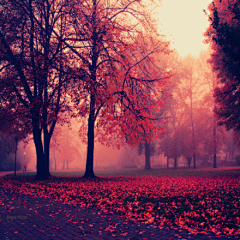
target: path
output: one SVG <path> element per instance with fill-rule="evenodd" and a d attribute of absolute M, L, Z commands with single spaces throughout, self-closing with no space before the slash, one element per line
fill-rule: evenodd
<path fill-rule="evenodd" d="M 62 202 L 49 198 L 41 198 L 9 191 L 0 188 L 0 240 L 9 239 L 13 240 L 22 239 L 26 240 L 55 239 L 73 240 L 78 239 L 100 240 L 115 239 L 129 239 L 133 240 L 142 239 L 190 239 L 225 239 L 223 238 L 217 238 L 211 233 L 208 235 L 193 235 L 177 227 L 172 229 L 160 229 L 156 226 L 152 226 L 128 221 L 123 217 L 117 214 L 105 214 L 95 209 L 84 209 L 66 204 Z"/>

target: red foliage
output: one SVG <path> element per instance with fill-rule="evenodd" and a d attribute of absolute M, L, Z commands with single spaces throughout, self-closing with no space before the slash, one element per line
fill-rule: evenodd
<path fill-rule="evenodd" d="M 219 236 L 240 237 L 240 203 L 239 199 L 240 183 L 240 176 L 224 175 L 226 176 L 148 176 L 107 178 L 91 180 L 87 179 L 79 179 L 63 178 L 38 182 L 28 179 L 0 179 L 3 189 L 9 189 L 23 193 L 43 197 L 52 198 L 69 204 L 78 205 L 85 208 L 97 208 L 106 213 L 111 213 L 116 212 L 126 216 L 126 218 L 136 221 L 140 221 L 149 224 L 157 225 L 160 229 L 166 226 L 170 226 L 177 225 L 183 229 L 187 229 L 192 234 L 202 233 L 209 234 L 205 231 L 211 231 Z"/>

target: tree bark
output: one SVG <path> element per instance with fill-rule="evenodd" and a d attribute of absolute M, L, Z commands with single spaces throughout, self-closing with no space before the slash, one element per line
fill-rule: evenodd
<path fill-rule="evenodd" d="M 57 168 L 56 163 L 55 148 L 55 145 L 53 149 L 54 154 L 54 158 L 55 166 L 55 172 Z"/>
<path fill-rule="evenodd" d="M 191 167 L 191 163 L 192 157 L 188 157 L 187 159 L 188 163 L 188 167 L 190 168 Z"/>
<path fill-rule="evenodd" d="M 194 162 L 193 160 L 194 165 L 193 168 L 196 169 L 196 157 L 194 153 L 193 158 Z"/>
<path fill-rule="evenodd" d="M 48 176 L 52 176 L 51 175 L 49 171 L 49 162 L 50 146 L 50 140 L 48 135 L 47 126 L 45 126 L 44 131 L 44 152 L 46 164 L 46 173 Z"/>
<path fill-rule="evenodd" d="M 178 154 L 177 145 L 177 141 L 175 141 L 175 152 L 174 156 L 175 154 L 174 161 L 174 169 L 178 168 L 177 167 L 177 158 Z"/>
<path fill-rule="evenodd" d="M 177 157 L 175 157 L 174 160 L 174 168 L 177 169 Z"/>
<path fill-rule="evenodd" d="M 83 177 L 95 177 L 94 170 L 93 172 L 94 158 L 94 134 L 95 112 L 95 98 L 93 94 L 91 94 L 90 105 L 90 112 L 88 120 L 88 133 L 87 135 L 88 139 L 87 152 L 87 156 L 85 173 Z"/>
<path fill-rule="evenodd" d="M 150 144 L 149 142 L 145 142 L 144 147 L 145 145 L 145 170 L 151 170 L 150 155 Z"/>
<path fill-rule="evenodd" d="M 48 178 L 47 172 L 46 169 L 47 163 L 46 165 L 46 160 L 45 155 L 43 149 L 42 141 L 41 136 L 41 131 L 38 127 L 34 127 L 33 130 L 33 136 L 36 150 L 37 164 L 37 172 L 36 179 L 39 180 L 44 180 Z"/>
<path fill-rule="evenodd" d="M 214 155 L 213 168 L 217 168 L 217 164 L 216 153 L 217 152 L 216 149 L 216 126 L 214 126 L 213 130 L 214 144 L 214 150 L 213 148 L 214 152 Z"/>

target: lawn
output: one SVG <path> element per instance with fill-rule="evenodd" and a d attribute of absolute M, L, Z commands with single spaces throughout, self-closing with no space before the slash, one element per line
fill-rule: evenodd
<path fill-rule="evenodd" d="M 215 168 L 217 169 L 209 168 L 199 168 L 195 169 L 181 168 L 176 169 L 170 168 L 169 169 L 163 168 L 158 168 L 150 170 L 146 170 L 138 168 L 115 169 L 98 169 L 94 170 L 96 176 L 102 177 L 105 176 L 143 176 L 147 175 L 156 176 L 182 176 L 186 175 L 189 176 L 212 175 L 229 175 L 227 174 L 236 175 L 240 175 L 240 167 L 222 167 L 220 168 Z M 80 170 L 76 171 L 77 170 L 68 169 L 70 170 L 63 170 L 51 171 L 52 176 L 61 177 L 80 177 L 84 175 L 84 170 Z M 21 176 L 35 176 L 37 172 L 31 172 L 23 173 L 21 172 L 16 175 Z M 9 174 L 9 176 L 13 176 L 13 172 L 12 174 Z"/>
<path fill-rule="evenodd" d="M 69 204 L 77 205 L 88 208 L 97 208 L 107 213 L 117 212 L 129 219 L 155 225 L 160 228 L 176 225 L 193 233 L 201 232 L 203 234 L 211 231 L 219 236 L 232 237 L 240 238 L 240 167 L 232 167 L 234 168 L 204 169 L 158 169 L 146 172 L 140 169 L 111 170 L 100 170 L 96 171 L 96 175 L 101 176 L 96 179 L 86 179 L 70 176 L 81 176 L 80 172 L 56 172 L 52 175 L 63 177 L 54 177 L 45 181 L 35 181 L 33 176 L 20 176 L 16 178 L 9 176 L 0 179 L 3 189 L 10 189 L 27 194 L 54 198 Z"/>

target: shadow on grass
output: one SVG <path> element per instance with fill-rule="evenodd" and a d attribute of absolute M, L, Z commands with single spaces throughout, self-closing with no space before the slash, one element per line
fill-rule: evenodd
<path fill-rule="evenodd" d="M 107 180 L 124 177 L 150 176 L 170 176 L 168 177 L 175 176 L 217 176 L 221 175 L 221 176 L 225 175 L 240 176 L 240 167 L 223 167 L 221 168 L 208 168 L 190 169 L 186 168 L 172 169 L 168 169 L 162 168 L 152 169 L 151 171 L 142 169 L 96 169 L 95 172 L 96 178 L 83 178 L 84 173 L 83 169 L 82 171 L 62 171 L 60 170 L 51 172 L 52 176 L 48 180 L 58 179 L 59 177 L 63 182 L 64 178 L 68 180 L 73 179 L 77 180 L 81 179 L 89 181 L 90 180 L 95 181 L 107 179 Z M 15 177 L 13 173 L 5 176 L 10 178 L 25 178 L 34 179 L 36 175 L 36 172 L 28 172 L 26 173 L 18 173 L 16 177 Z"/>

